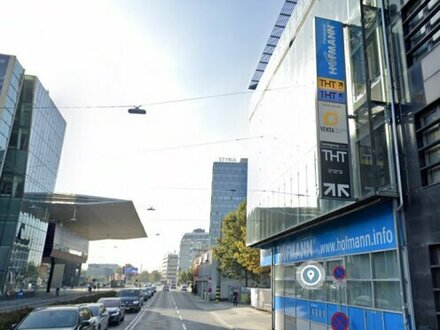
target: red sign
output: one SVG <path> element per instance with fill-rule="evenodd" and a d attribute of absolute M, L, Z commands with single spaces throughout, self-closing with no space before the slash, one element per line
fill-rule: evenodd
<path fill-rule="evenodd" d="M 333 275 L 336 280 L 341 280 L 345 279 L 346 275 L 346 271 L 344 267 L 338 265 L 333 268 Z"/>
<path fill-rule="evenodd" d="M 349 321 L 348 317 L 345 313 L 341 312 L 336 312 L 331 318 L 331 324 L 332 330 L 348 330 L 349 326 Z"/>

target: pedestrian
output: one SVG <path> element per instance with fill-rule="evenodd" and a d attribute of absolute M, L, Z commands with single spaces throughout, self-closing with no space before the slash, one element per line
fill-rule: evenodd
<path fill-rule="evenodd" d="M 238 297 L 239 295 L 237 290 L 235 289 L 233 293 L 233 306 L 237 306 L 238 304 Z"/>
<path fill-rule="evenodd" d="M 56 296 L 58 297 L 60 292 L 60 288 L 58 286 L 55 291 L 56 292 Z"/>

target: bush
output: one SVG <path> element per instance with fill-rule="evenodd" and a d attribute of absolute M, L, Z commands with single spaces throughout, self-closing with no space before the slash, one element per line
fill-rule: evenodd
<path fill-rule="evenodd" d="M 14 324 L 18 323 L 35 308 L 29 307 L 23 307 L 23 308 L 10 312 L 0 313 L 0 329 L 4 330 L 7 329 Z M 99 299 L 105 297 L 116 297 L 116 291 L 105 291 L 75 298 L 71 300 L 63 301 L 58 301 L 49 305 L 70 305 L 90 303 L 96 302 Z"/>

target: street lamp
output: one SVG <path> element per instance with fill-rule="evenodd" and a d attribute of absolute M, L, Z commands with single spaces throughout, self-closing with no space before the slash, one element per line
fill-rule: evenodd
<path fill-rule="evenodd" d="M 128 113 L 133 114 L 140 114 L 144 115 L 146 114 L 146 110 L 139 108 L 142 106 L 138 105 L 140 106 L 136 106 L 132 108 L 128 109 Z"/>

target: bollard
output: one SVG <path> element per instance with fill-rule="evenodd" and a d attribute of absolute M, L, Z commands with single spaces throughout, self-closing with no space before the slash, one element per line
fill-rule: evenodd
<path fill-rule="evenodd" d="M 216 289 L 216 296 L 215 301 L 217 304 L 220 300 L 220 288 L 219 285 Z"/>

